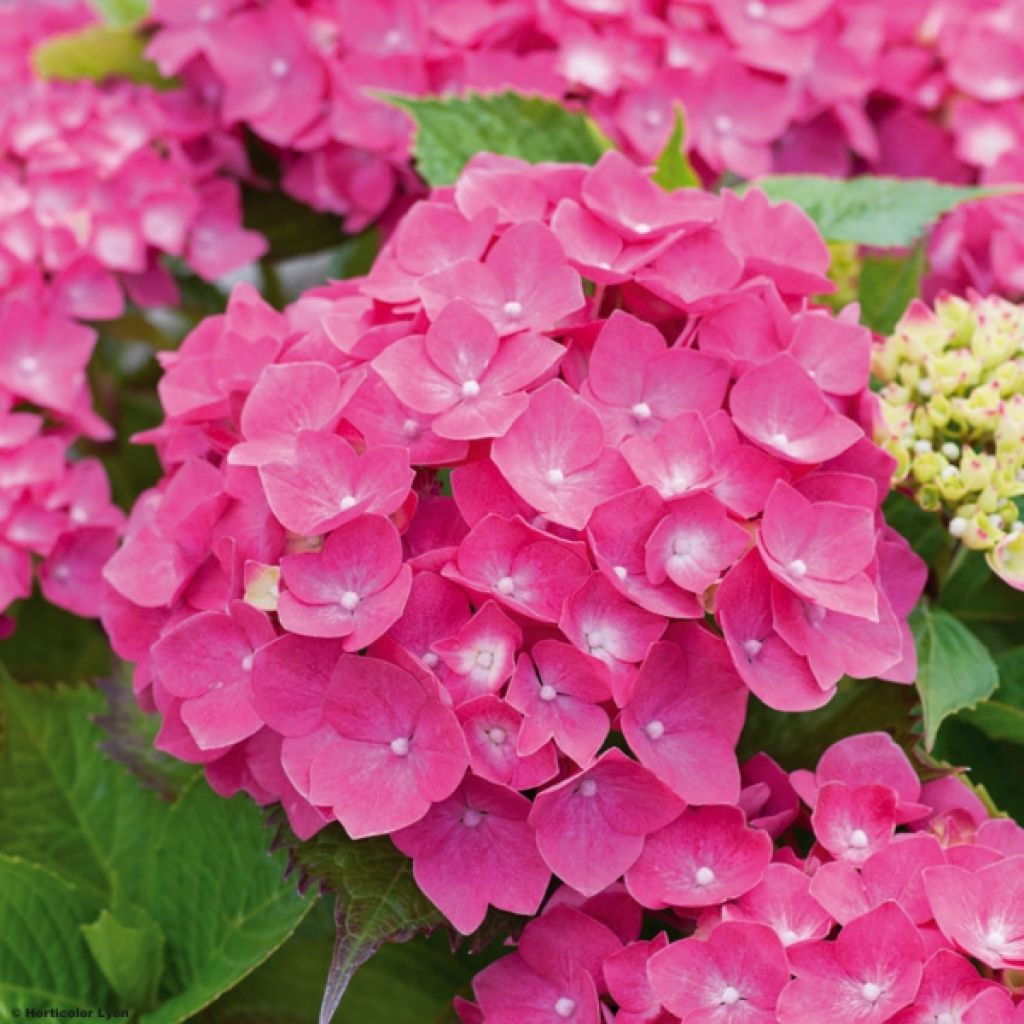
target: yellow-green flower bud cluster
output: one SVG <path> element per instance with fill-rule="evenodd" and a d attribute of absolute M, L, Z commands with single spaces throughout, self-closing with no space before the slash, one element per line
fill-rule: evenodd
<path fill-rule="evenodd" d="M 881 416 L 875 439 L 898 460 L 893 483 L 911 490 L 921 507 L 947 514 L 949 532 L 973 550 L 990 551 L 998 547 L 1010 557 L 1024 559 L 1024 527 L 1013 499 L 1024 494 L 1024 308 L 998 298 L 963 298 L 944 296 L 937 300 L 933 311 L 919 301 L 912 304 L 894 331 L 874 352 L 873 372 L 880 385 Z"/>

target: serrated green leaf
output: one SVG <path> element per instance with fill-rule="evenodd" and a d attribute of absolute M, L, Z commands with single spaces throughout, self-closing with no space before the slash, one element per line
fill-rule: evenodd
<path fill-rule="evenodd" d="M 88 26 L 75 32 L 52 36 L 37 46 L 33 53 L 33 62 L 37 74 L 44 79 L 104 81 L 113 78 L 120 78 L 161 88 L 170 88 L 174 83 L 164 78 L 155 64 L 145 56 L 145 40 L 128 28 L 106 25 Z"/>
<path fill-rule="evenodd" d="M 16 1019 L 15 1011 L 44 1008 L 71 1010 L 79 1008 L 115 1007 L 114 995 L 90 954 L 80 929 L 96 916 L 97 904 L 94 894 L 68 882 L 38 865 L 0 853 L 0 1020 Z"/>
<path fill-rule="evenodd" d="M 110 24 L 120 26 L 129 26 L 135 24 L 147 15 L 149 8 L 149 0 L 89 0 L 90 4 L 104 20 Z"/>
<path fill-rule="evenodd" d="M 430 186 L 453 184 L 470 158 L 482 152 L 518 157 L 531 163 L 558 162 L 593 164 L 613 145 L 589 117 L 567 109 L 561 104 L 538 97 L 507 93 L 485 95 L 473 93 L 460 97 L 418 98 L 390 94 L 380 97 L 409 113 L 417 123 L 413 151 L 419 173 Z"/>
<path fill-rule="evenodd" d="M 826 748 L 838 740 L 855 733 L 874 731 L 887 731 L 906 749 L 911 749 L 916 741 L 913 710 L 917 698 L 912 688 L 878 681 L 842 679 L 833 699 L 821 709 L 799 714 L 772 710 L 755 699 L 751 700 L 739 746 L 741 760 L 765 750 L 786 769 L 813 768 Z"/>
<path fill-rule="evenodd" d="M 213 1001 L 261 963 L 287 939 L 314 902 L 311 894 L 301 898 L 283 879 L 285 856 L 265 854 L 266 835 L 263 815 L 245 794 L 226 801 L 196 779 L 164 818 L 147 862 L 152 865 L 147 907 L 169 938 L 166 975 L 162 990 L 177 993 L 142 1018 L 143 1024 L 173 1024 L 186 1020 Z"/>
<path fill-rule="evenodd" d="M 657 159 L 653 176 L 653 181 L 669 192 L 684 188 L 700 187 L 701 183 L 685 151 L 685 115 L 682 105 L 676 103 L 673 129 L 665 146 Z"/>
<path fill-rule="evenodd" d="M 926 264 L 923 246 L 916 246 L 907 257 L 880 256 L 863 258 L 861 265 L 858 292 L 858 298 L 861 308 L 861 321 L 878 334 L 885 335 L 891 334 L 911 301 L 919 292 L 920 283 Z"/>
<path fill-rule="evenodd" d="M 335 894 L 336 941 L 320 1014 L 321 1024 L 331 1021 L 355 971 L 386 942 L 400 942 L 441 925 L 445 919 L 420 890 L 413 879 L 411 861 L 383 837 L 352 841 L 337 824 L 328 827 L 306 842 L 299 842 L 278 816 L 278 844 L 288 847 L 290 868 L 296 873 L 303 888 L 315 886 Z"/>
<path fill-rule="evenodd" d="M 916 242 L 940 216 L 964 202 L 1006 192 L 1008 189 L 948 185 L 925 179 L 902 179 L 866 176 L 843 180 L 816 175 L 780 175 L 758 179 L 743 186 L 760 188 L 774 201 L 790 200 L 801 207 L 815 222 L 826 240 L 854 242 L 882 248 L 911 246 Z"/>
<path fill-rule="evenodd" d="M 312 899 L 300 897 L 283 878 L 284 856 L 266 854 L 264 814 L 246 797 L 223 801 L 197 775 L 177 803 L 163 801 L 98 748 L 104 736 L 91 719 L 104 708 L 101 694 L 88 688 L 24 688 L 0 676 L 3 746 L 0 755 L 0 853 L 20 857 L 55 875 L 89 901 L 89 913 L 73 925 L 83 949 L 87 933 L 99 940 L 98 961 L 84 954 L 96 967 L 123 938 L 102 916 L 104 908 L 125 927 L 146 930 L 145 919 L 132 913 L 126 902 L 144 909 L 166 938 L 166 965 L 158 993 L 164 1003 L 144 1019 L 153 1024 L 174 1024 L 188 1018 L 260 964 L 283 942 L 308 910 Z M 133 980 L 130 971 L 117 980 L 131 989 Z M 80 932 L 82 926 L 100 926 L 102 933 Z"/>
<path fill-rule="evenodd" d="M 917 647 L 918 665 L 917 688 L 923 708 L 926 748 L 933 749 L 942 721 L 966 708 L 973 708 L 993 695 L 998 684 L 997 668 L 987 649 L 963 624 L 942 608 L 920 604 L 909 619 Z"/>
<path fill-rule="evenodd" d="M 121 1006 L 147 1009 L 156 1002 L 159 983 L 163 974 L 165 937 L 158 924 L 141 908 L 122 899 L 113 910 L 105 908 L 93 923 L 82 926 L 83 935 L 91 954 L 116 995 Z"/>

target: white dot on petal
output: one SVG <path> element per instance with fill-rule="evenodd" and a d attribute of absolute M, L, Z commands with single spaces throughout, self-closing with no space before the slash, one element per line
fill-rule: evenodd
<path fill-rule="evenodd" d="M 859 849 L 863 849 L 867 848 L 869 841 L 867 834 L 862 829 L 855 829 L 850 835 L 849 840 L 849 844 L 852 848 Z"/>
<path fill-rule="evenodd" d="M 505 316 L 512 318 L 516 318 L 522 315 L 523 311 L 523 307 L 521 303 L 514 300 L 510 300 L 504 304 L 503 309 Z"/>
<path fill-rule="evenodd" d="M 77 524 L 85 523 L 89 517 L 87 510 L 77 506 L 70 509 L 70 519 Z"/>
<path fill-rule="evenodd" d="M 428 667 L 433 668 L 439 663 L 439 657 L 434 651 L 428 651 L 423 654 L 421 661 L 422 660 Z"/>
<path fill-rule="evenodd" d="M 727 115 L 717 115 L 714 120 L 714 126 L 717 132 L 721 134 L 726 134 L 732 131 L 734 124 L 733 119 Z"/>
<path fill-rule="evenodd" d="M 790 562 L 787 568 L 792 575 L 800 577 L 805 575 L 807 571 L 807 565 L 802 559 L 795 559 Z"/>
<path fill-rule="evenodd" d="M 350 495 L 345 495 L 340 502 L 340 507 L 344 512 L 358 504 L 356 498 Z"/>
<path fill-rule="evenodd" d="M 342 594 L 339 602 L 342 608 L 348 611 L 354 611 L 359 604 L 360 600 L 359 595 L 353 591 L 347 591 Z"/>
<path fill-rule="evenodd" d="M 495 658 L 494 652 L 489 650 L 482 650 L 477 653 L 475 661 L 477 666 L 486 670 L 492 668 L 494 664 Z"/>
<path fill-rule="evenodd" d="M 648 403 L 641 401 L 632 406 L 631 412 L 636 419 L 642 421 L 649 419 L 652 415 L 652 410 Z"/>
<path fill-rule="evenodd" d="M 580 795 L 586 798 L 592 798 L 596 793 L 598 788 L 596 780 L 591 779 L 585 779 L 579 784 L 578 791 Z"/>
<path fill-rule="evenodd" d="M 478 381 L 471 379 L 463 382 L 461 389 L 462 396 L 465 398 L 472 398 L 477 397 L 480 393 L 480 385 Z"/>
<path fill-rule="evenodd" d="M 754 20 L 760 20 L 764 18 L 767 12 L 767 8 L 763 0 L 750 0 L 745 9 L 748 16 Z"/>
<path fill-rule="evenodd" d="M 944 1011 L 936 1015 L 934 1024 L 958 1024 L 958 1023 L 952 1012 Z"/>
<path fill-rule="evenodd" d="M 799 940 L 800 937 L 798 933 L 789 928 L 782 928 L 779 933 L 779 937 L 783 944 L 787 946 Z"/>
<path fill-rule="evenodd" d="M 865 1000 L 871 1003 L 877 1002 L 882 993 L 881 987 L 877 984 L 873 982 L 867 982 L 862 986 L 861 993 Z"/>
<path fill-rule="evenodd" d="M 462 818 L 463 824 L 471 828 L 478 826 L 483 819 L 483 814 L 479 811 L 469 807 L 465 812 Z"/>
<path fill-rule="evenodd" d="M 645 222 L 639 222 L 633 225 L 634 232 L 640 235 L 647 235 L 652 229 L 651 225 Z"/>
<path fill-rule="evenodd" d="M 415 420 L 410 418 L 405 420 L 402 426 L 402 433 L 409 438 L 414 438 L 420 433 L 420 424 Z"/>
<path fill-rule="evenodd" d="M 213 21 L 216 16 L 216 9 L 213 4 L 205 4 L 198 8 L 196 15 L 198 21 L 202 23 L 207 23 Z"/>
<path fill-rule="evenodd" d="M 270 72 L 272 76 L 279 79 L 285 77 L 289 72 L 291 68 L 290 62 L 286 58 L 278 57 L 271 62 L 270 68 Z"/>
<path fill-rule="evenodd" d="M 399 737 L 392 740 L 389 745 L 392 753 L 398 756 L 403 757 L 408 755 L 410 748 L 410 743 L 408 738 L 404 737 Z"/>
<path fill-rule="evenodd" d="M 781 447 L 785 446 L 790 442 L 787 434 L 783 432 L 775 432 L 770 436 L 769 440 L 771 444 L 777 447 Z"/>
<path fill-rule="evenodd" d="M 548 702 L 555 700 L 558 695 L 557 690 L 552 685 L 544 683 L 540 688 L 539 695 L 541 700 Z"/>
<path fill-rule="evenodd" d="M 30 355 L 25 355 L 18 362 L 19 369 L 24 373 L 29 375 L 34 374 L 39 370 L 40 366 L 38 358 Z"/>
<path fill-rule="evenodd" d="M 562 996 L 554 1003 L 554 1011 L 560 1018 L 567 1019 L 572 1015 L 576 1007 L 576 1002 L 572 998 Z"/>
<path fill-rule="evenodd" d="M 1007 939 L 1006 933 L 1002 929 L 996 928 L 991 928 L 986 935 L 986 942 L 989 947 L 994 948 L 1002 947 L 1006 943 Z"/>
<path fill-rule="evenodd" d="M 730 985 L 725 988 L 721 996 L 720 1002 L 725 1005 L 732 1005 L 739 1001 L 740 997 L 740 993 L 737 989 Z"/>
<path fill-rule="evenodd" d="M 51 575 L 57 581 L 62 583 L 68 581 L 71 577 L 71 571 L 67 565 L 58 565 L 53 568 Z"/>
<path fill-rule="evenodd" d="M 550 485 L 554 486 L 558 486 L 564 483 L 565 477 L 563 471 L 560 469 L 554 468 L 548 470 L 545 475 L 546 482 Z"/>
<path fill-rule="evenodd" d="M 242 659 L 241 664 L 243 671 L 250 671 L 252 667 L 254 659 L 254 655 L 250 653 Z"/>
<path fill-rule="evenodd" d="M 715 880 L 716 876 L 711 868 L 706 866 L 700 866 L 695 873 L 695 879 L 698 886 L 706 886 L 712 884 Z"/>
<path fill-rule="evenodd" d="M 496 588 L 500 594 L 511 595 L 515 589 L 515 580 L 510 576 L 503 576 L 497 581 Z"/>
<path fill-rule="evenodd" d="M 626 567 L 621 565 L 617 565 L 613 567 L 613 572 L 620 581 L 625 581 L 628 576 L 628 571 Z"/>
<path fill-rule="evenodd" d="M 763 642 L 759 640 L 751 638 L 743 642 L 742 647 L 749 660 L 755 658 L 759 653 L 763 646 Z"/>
<path fill-rule="evenodd" d="M 505 729 L 499 726 L 494 726 L 487 730 L 487 735 L 490 741 L 496 745 L 500 745 L 505 741 L 507 734 Z"/>
<path fill-rule="evenodd" d="M 655 741 L 661 738 L 665 732 L 665 727 L 663 722 L 655 719 L 648 722 L 644 728 L 645 732 L 650 739 Z"/>

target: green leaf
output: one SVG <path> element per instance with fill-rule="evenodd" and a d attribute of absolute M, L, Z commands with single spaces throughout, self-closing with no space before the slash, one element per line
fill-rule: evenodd
<path fill-rule="evenodd" d="M 886 499 L 883 508 L 885 518 L 888 524 L 898 531 L 910 544 L 913 549 L 926 563 L 931 564 L 947 541 L 947 535 L 939 515 L 922 510 L 913 499 L 898 491 L 892 491 Z"/>
<path fill-rule="evenodd" d="M 89 0 L 91 5 L 105 21 L 113 25 L 122 26 L 131 26 L 146 16 L 149 9 L 149 0 Z"/>
<path fill-rule="evenodd" d="M 145 40 L 128 28 L 104 25 L 89 26 L 76 32 L 52 36 L 37 46 L 33 53 L 34 67 L 40 77 L 48 79 L 73 80 L 85 79 L 99 81 L 111 78 L 122 78 L 160 88 L 170 88 L 174 83 L 164 78 L 155 64 L 145 56 Z"/>
<path fill-rule="evenodd" d="M 430 186 L 453 184 L 471 157 L 483 151 L 520 158 L 531 163 L 551 161 L 594 164 L 613 144 L 587 116 L 568 110 L 560 104 L 541 98 L 506 92 L 484 96 L 473 93 L 460 97 L 417 98 L 386 93 L 382 98 L 412 115 L 416 125 L 414 153 L 419 173 Z"/>
<path fill-rule="evenodd" d="M 912 688 L 878 681 L 843 679 L 833 699 L 821 709 L 803 713 L 781 712 L 770 709 L 755 699 L 751 700 L 739 748 L 741 760 L 766 750 L 786 769 L 813 768 L 826 748 L 838 740 L 855 733 L 874 731 L 888 731 L 906 750 L 912 748 L 917 739 L 913 712 L 916 696 Z"/>
<path fill-rule="evenodd" d="M 993 698 L 981 704 L 975 709 L 961 712 L 959 716 L 963 721 L 985 733 L 990 739 L 1020 744 L 1024 744 L 1024 709 Z"/>
<path fill-rule="evenodd" d="M 198 778 L 165 817 L 147 862 L 151 867 L 147 906 L 170 939 L 164 989 L 175 993 L 159 1009 L 142 1017 L 143 1024 L 170 1024 L 190 1018 L 265 960 L 289 936 L 313 903 L 312 895 L 301 897 L 283 880 L 284 856 L 265 854 L 266 836 L 263 815 L 247 796 L 241 794 L 226 802 Z"/>
<path fill-rule="evenodd" d="M 352 841 L 338 825 L 328 827 L 306 842 L 299 842 L 277 815 L 278 843 L 288 846 L 291 866 L 298 874 L 301 887 L 306 888 L 315 884 L 335 894 L 336 941 L 320 1014 L 321 1024 L 330 1022 L 355 971 L 386 942 L 400 942 L 441 925 L 444 918 L 413 881 L 411 861 L 384 837 Z"/>
<path fill-rule="evenodd" d="M 284 880 L 284 854 L 266 855 L 264 815 L 246 796 L 227 801 L 215 795 L 197 774 L 176 803 L 164 802 L 98 748 L 104 736 L 91 719 L 104 708 L 101 694 L 86 687 L 29 689 L 0 676 L 0 707 L 4 728 L 0 767 L 0 853 L 22 858 L 55 875 L 89 901 L 90 912 L 74 925 L 74 932 L 84 944 L 88 935 L 96 958 L 86 956 L 109 973 L 111 981 L 145 999 L 152 980 L 122 963 L 123 973 L 114 975 L 112 960 L 132 929 L 141 931 L 138 941 L 153 954 L 158 942 L 146 919 L 131 909 L 142 907 L 166 938 L 166 967 L 157 992 L 163 1004 L 143 1019 L 154 1024 L 172 1024 L 187 1019 L 265 960 L 289 935 L 312 904 Z M 20 946 L 32 943 L 32 920 L 24 920 L 15 943 Z"/>
<path fill-rule="evenodd" d="M 936 746 L 936 754 L 949 763 L 967 767 L 973 784 L 981 784 L 1001 810 L 1012 815 L 1019 823 L 1024 822 L 1024 789 L 1019 782 L 1024 776 L 1024 745 L 996 741 L 958 715 L 947 720 L 943 727 Z"/>
<path fill-rule="evenodd" d="M 144 1009 L 151 1007 L 156 1002 L 158 986 L 164 970 L 164 951 L 165 937 L 159 925 L 141 908 L 122 899 L 119 904 L 115 903 L 116 913 L 105 908 L 94 923 L 82 926 L 82 932 L 92 955 L 122 1006 Z"/>
<path fill-rule="evenodd" d="M 878 334 L 885 335 L 891 334 L 911 301 L 919 292 L 920 283 L 926 264 L 923 246 L 916 246 L 907 257 L 883 256 L 870 256 L 863 259 L 861 264 L 858 297 L 861 307 L 861 321 Z"/>
<path fill-rule="evenodd" d="M 0 1020 L 11 1020 L 17 1016 L 12 1012 L 43 1008 L 64 1009 L 114 1007 L 113 993 L 90 954 L 81 930 L 95 916 L 97 908 L 93 895 L 40 866 L 0 853 Z"/>
<path fill-rule="evenodd" d="M 926 179 L 902 179 L 866 176 L 843 180 L 816 175 L 781 175 L 758 179 L 744 186 L 760 188 L 774 201 L 789 200 L 801 207 L 815 221 L 826 240 L 855 242 L 881 248 L 910 246 L 918 240 L 939 217 L 961 203 L 1002 193 L 1008 189 L 945 185 Z"/>
<path fill-rule="evenodd" d="M 675 108 L 675 117 L 673 130 L 665 146 L 656 162 L 653 181 L 669 192 L 683 188 L 700 187 L 701 183 L 684 149 L 685 135 L 685 114 L 682 106 L 678 103 Z"/>
<path fill-rule="evenodd" d="M 909 619 L 917 647 L 918 665 L 917 687 L 923 707 L 926 746 L 930 751 L 934 746 L 940 725 L 947 717 L 967 708 L 973 708 L 993 695 L 998 684 L 997 668 L 987 649 L 964 625 L 943 609 L 920 604 Z"/>

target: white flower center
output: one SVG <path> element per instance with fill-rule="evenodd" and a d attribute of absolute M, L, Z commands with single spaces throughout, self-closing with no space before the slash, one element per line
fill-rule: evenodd
<path fill-rule="evenodd" d="M 795 576 L 801 577 L 805 575 L 807 571 L 807 565 L 802 559 L 795 559 L 788 564 L 788 569 L 791 574 Z"/>
<path fill-rule="evenodd" d="M 585 779 L 579 784 L 578 791 L 580 795 L 586 798 L 591 798 L 596 794 L 598 787 L 596 781 L 592 779 Z"/>
<path fill-rule="evenodd" d="M 849 845 L 855 849 L 863 849 L 867 848 L 869 840 L 867 834 L 861 829 L 856 829 L 850 834 L 849 841 Z"/>
<path fill-rule="evenodd" d="M 247 672 L 251 670 L 255 656 L 251 653 L 242 658 L 241 665 L 242 669 Z"/>
<path fill-rule="evenodd" d="M 480 393 L 480 385 L 478 381 L 471 379 L 463 382 L 461 390 L 462 396 L 465 398 L 476 398 Z"/>
<path fill-rule="evenodd" d="M 997 949 L 1005 945 L 1007 938 L 1006 932 L 999 928 L 991 928 L 986 935 L 986 943 L 990 948 Z"/>
<path fill-rule="evenodd" d="M 642 421 L 649 419 L 652 415 L 652 410 L 648 403 L 642 401 L 637 403 L 632 407 L 631 412 L 636 419 Z"/>
<path fill-rule="evenodd" d="M 439 663 L 439 657 L 434 651 L 427 651 L 422 655 L 422 660 L 428 667 L 433 668 Z"/>
<path fill-rule="evenodd" d="M 868 982 L 863 985 L 861 990 L 863 998 L 870 1003 L 875 1003 L 880 997 L 882 993 L 881 987 L 877 984 L 873 982 Z"/>
<path fill-rule="evenodd" d="M 340 502 L 340 508 L 344 511 L 354 507 L 357 503 L 357 499 L 350 495 L 345 495 Z"/>
<path fill-rule="evenodd" d="M 639 222 L 634 225 L 634 230 L 637 234 L 644 235 L 648 234 L 652 229 L 651 224 L 644 222 Z"/>
<path fill-rule="evenodd" d="M 216 16 L 216 9 L 213 4 L 204 4 L 197 10 L 196 15 L 198 21 L 202 23 L 207 23 L 212 21 Z"/>
<path fill-rule="evenodd" d="M 727 115 L 717 115 L 714 120 L 714 126 L 717 132 L 721 134 L 726 134 L 732 131 L 734 124 L 733 119 Z"/>
<path fill-rule="evenodd" d="M 790 928 L 785 927 L 780 930 L 779 935 L 781 941 L 783 945 L 787 946 L 799 940 L 799 934 Z"/>
<path fill-rule="evenodd" d="M 958 1024 L 957 1020 L 951 1012 L 947 1011 L 943 1011 L 935 1017 L 935 1024 Z"/>
<path fill-rule="evenodd" d="M 505 729 L 499 726 L 495 726 L 487 730 L 487 735 L 490 741 L 496 745 L 500 745 L 505 741 L 507 733 Z"/>
<path fill-rule="evenodd" d="M 503 576 L 497 581 L 496 588 L 501 594 L 508 595 L 513 593 L 515 589 L 515 580 L 510 576 Z"/>
<path fill-rule="evenodd" d="M 514 300 L 510 300 L 504 304 L 503 311 L 506 316 L 510 318 L 517 318 L 521 316 L 523 312 L 523 307 L 521 303 Z"/>
<path fill-rule="evenodd" d="M 77 506 L 70 509 L 70 519 L 77 524 L 85 523 L 89 518 L 87 510 Z"/>
<path fill-rule="evenodd" d="M 420 424 L 415 420 L 410 418 L 405 420 L 402 426 L 402 433 L 409 438 L 414 438 L 420 433 Z"/>
<path fill-rule="evenodd" d="M 742 646 L 745 654 L 751 660 L 757 656 L 762 648 L 763 642 L 759 640 L 751 638 L 743 642 Z"/>
<path fill-rule="evenodd" d="M 626 567 L 621 565 L 617 565 L 613 567 L 613 572 L 620 581 L 625 581 L 628 576 L 628 571 Z"/>
<path fill-rule="evenodd" d="M 783 432 L 777 432 L 772 434 L 768 441 L 775 446 L 780 447 L 787 445 L 789 441 L 788 435 Z"/>
<path fill-rule="evenodd" d="M 280 79 L 286 76 L 289 72 L 291 68 L 290 62 L 286 58 L 278 57 L 273 60 L 270 66 L 271 75 L 275 78 Z"/>
<path fill-rule="evenodd" d="M 23 357 L 19 360 L 18 365 L 22 372 L 29 375 L 35 374 L 39 370 L 40 366 L 38 358 L 28 355 Z"/>
<path fill-rule="evenodd" d="M 721 996 L 720 1002 L 725 1005 L 733 1005 L 740 1000 L 740 993 L 736 988 L 730 985 L 725 988 Z"/>
<path fill-rule="evenodd" d="M 696 870 L 695 879 L 698 886 L 707 886 L 713 883 L 716 877 L 712 869 L 706 866 L 701 866 Z"/>
<path fill-rule="evenodd" d="M 410 748 L 410 743 L 408 737 L 399 737 L 392 740 L 389 745 L 393 754 L 400 757 L 404 757 L 408 755 Z"/>
<path fill-rule="evenodd" d="M 645 732 L 650 739 L 655 741 L 661 738 L 665 732 L 665 727 L 663 722 L 655 719 L 648 722 L 644 728 Z"/>
<path fill-rule="evenodd" d="M 350 612 L 356 609 L 360 602 L 360 597 L 355 591 L 347 591 L 342 594 L 340 602 L 341 607 Z"/>
<path fill-rule="evenodd" d="M 483 819 L 483 814 L 479 811 L 469 807 L 465 812 L 462 818 L 462 823 L 468 827 L 473 828 L 479 825 Z"/>
<path fill-rule="evenodd" d="M 565 477 L 563 471 L 557 468 L 547 470 L 545 477 L 547 483 L 553 486 L 558 486 L 564 483 Z"/>
<path fill-rule="evenodd" d="M 59 582 L 67 582 L 71 577 L 71 571 L 67 565 L 62 564 L 55 567 L 52 572 L 53 577 Z"/>
<path fill-rule="evenodd" d="M 558 695 L 557 690 L 552 685 L 545 683 L 540 688 L 539 695 L 541 700 L 548 702 L 555 700 Z"/>
<path fill-rule="evenodd" d="M 493 651 L 488 650 L 478 651 L 476 658 L 476 665 L 486 670 L 492 668 L 494 664 L 495 658 Z"/>
<path fill-rule="evenodd" d="M 760 20 L 764 18 L 767 12 L 766 5 L 760 0 L 750 0 L 746 7 L 746 12 L 749 17 L 754 20 Z"/>
<path fill-rule="evenodd" d="M 554 1006 L 555 1013 L 560 1017 L 566 1019 L 572 1015 L 576 1007 L 576 1002 L 572 998 L 562 996 L 558 999 Z"/>

